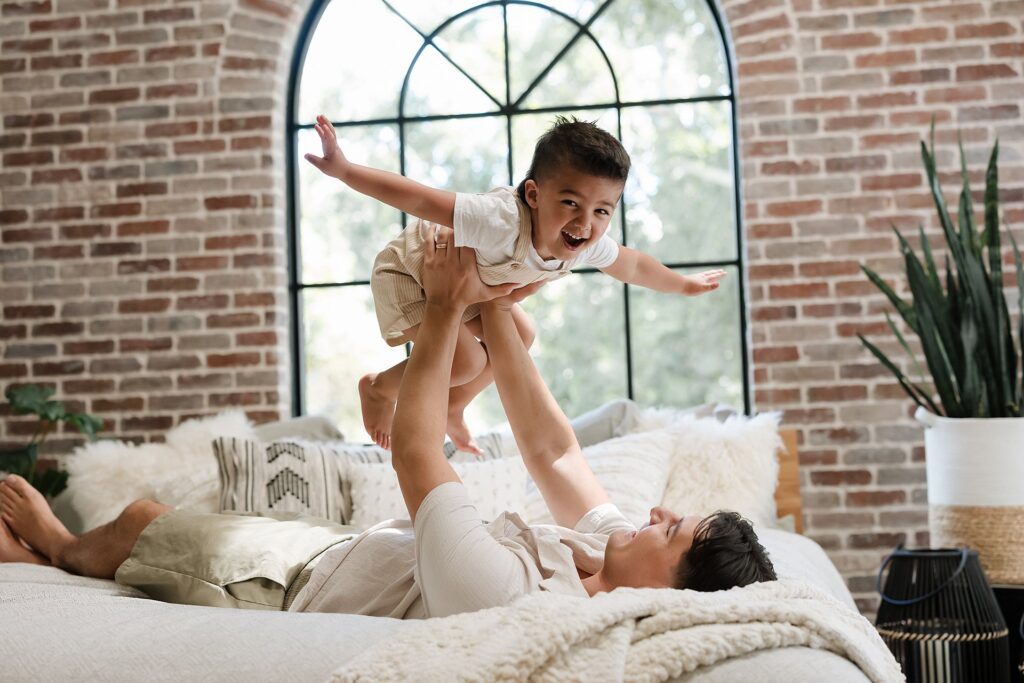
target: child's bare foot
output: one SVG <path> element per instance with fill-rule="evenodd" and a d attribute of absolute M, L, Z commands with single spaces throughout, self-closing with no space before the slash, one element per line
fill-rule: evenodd
<path fill-rule="evenodd" d="M 358 384 L 364 427 L 375 443 L 382 448 L 390 449 L 391 443 L 391 430 L 396 404 L 374 385 L 378 374 L 372 373 L 364 376 L 360 379 Z"/>
<path fill-rule="evenodd" d="M 0 518 L 0 562 L 10 562 L 31 563 L 45 565 L 50 565 L 46 558 L 23 546 L 19 539 L 12 533 L 10 529 L 4 521 Z"/>
<path fill-rule="evenodd" d="M 482 456 L 483 452 L 473 438 L 465 422 L 462 409 L 455 411 L 449 411 L 446 428 L 446 432 L 452 442 L 459 451 L 469 452 L 478 457 Z"/>
<path fill-rule="evenodd" d="M 75 540 L 75 536 L 56 518 L 42 494 L 21 477 L 16 475 L 9 475 L 0 485 L 0 519 L 16 534 L 49 559 L 51 563 L 55 563 L 55 559 L 64 545 Z"/>

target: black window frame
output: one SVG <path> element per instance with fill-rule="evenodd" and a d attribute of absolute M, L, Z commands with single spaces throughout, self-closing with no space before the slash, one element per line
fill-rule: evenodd
<path fill-rule="evenodd" d="M 738 276 L 743 413 L 750 415 L 752 386 L 746 274 L 746 255 L 741 198 L 738 127 L 733 58 L 719 11 L 712 0 L 703 0 L 715 22 L 724 55 L 729 94 L 626 102 L 621 101 L 615 69 L 600 44 L 588 29 L 612 2 L 627 0 L 604 0 L 585 22 L 540 2 L 529 0 L 488 0 L 454 14 L 429 33 L 425 33 L 385 0 L 380 1 L 422 37 L 423 42 L 411 61 L 404 78 L 396 117 L 331 122 L 336 128 L 381 124 L 397 124 L 399 133 L 400 172 L 405 175 L 405 123 L 504 116 L 506 120 L 509 179 L 513 177 L 512 117 L 516 115 L 604 109 L 615 109 L 618 139 L 622 138 L 622 109 L 627 108 L 707 102 L 728 102 L 730 107 L 736 251 L 735 259 L 698 261 L 662 262 L 671 269 L 691 268 L 736 267 Z M 502 7 L 505 26 L 505 100 L 510 101 L 507 9 L 509 5 L 529 6 L 549 11 L 577 25 L 577 33 L 551 60 L 513 104 L 505 105 L 497 100 L 481 85 L 453 61 L 432 39 L 445 28 L 465 15 L 489 7 Z M 286 182 L 289 324 L 291 368 L 291 403 L 293 416 L 303 415 L 305 384 L 302 295 L 304 289 L 369 286 L 369 280 L 305 283 L 298 280 L 301 267 L 298 212 L 296 155 L 298 131 L 312 129 L 313 123 L 298 123 L 298 97 L 306 54 L 320 18 L 332 0 L 313 0 L 297 35 L 288 81 L 285 129 L 286 143 Z M 608 103 L 523 109 L 518 107 L 576 42 L 588 36 L 604 58 L 615 86 L 615 103 Z M 446 115 L 404 116 L 404 104 L 410 76 L 424 50 L 432 46 L 496 104 L 499 109 L 486 112 Z M 634 397 L 629 285 L 622 283 L 624 290 L 625 349 L 628 399 Z M 624 245 L 628 238 L 625 203 L 623 198 L 619 218 Z M 596 268 L 579 268 L 573 273 L 596 273 Z M 407 214 L 401 213 L 401 225 L 406 226 Z"/>

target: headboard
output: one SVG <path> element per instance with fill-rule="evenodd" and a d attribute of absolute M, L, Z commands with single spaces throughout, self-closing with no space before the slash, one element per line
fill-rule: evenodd
<path fill-rule="evenodd" d="M 777 516 L 781 518 L 787 515 L 793 515 L 795 522 L 795 531 L 801 534 L 803 530 L 799 471 L 799 459 L 797 447 L 797 435 L 795 430 L 789 429 L 781 429 L 779 433 L 783 441 L 783 448 L 778 452 L 779 468 L 779 474 L 775 494 L 775 498 L 777 509 Z"/>

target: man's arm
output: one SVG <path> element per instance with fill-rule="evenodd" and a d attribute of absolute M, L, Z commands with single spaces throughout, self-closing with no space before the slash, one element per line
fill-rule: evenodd
<path fill-rule="evenodd" d="M 423 499 L 441 483 L 461 481 L 443 454 L 452 361 L 462 315 L 467 305 L 491 299 L 509 293 L 512 285 L 489 287 L 480 282 L 474 250 L 467 248 L 455 248 L 450 230 L 443 230 L 433 239 L 425 240 L 423 283 L 426 296 L 426 310 L 400 386 L 392 428 L 392 462 L 410 517 L 414 521 Z"/>
<path fill-rule="evenodd" d="M 305 159 L 327 175 L 337 178 L 356 191 L 424 220 L 453 228 L 455 193 L 426 186 L 401 175 L 352 163 L 346 158 L 338 145 L 335 130 L 327 118 L 319 114 L 314 129 L 320 137 L 324 156 L 320 157 L 313 154 L 306 154 Z"/>
<path fill-rule="evenodd" d="M 497 389 L 528 471 L 538 487 L 557 524 L 573 529 L 584 514 L 596 506 L 609 501 L 607 494 L 585 460 L 567 417 L 557 404 L 540 375 L 518 333 L 508 307 L 502 304 L 490 304 L 483 307 L 482 320 L 485 339 Z"/>
<path fill-rule="evenodd" d="M 726 275 L 724 270 L 716 269 L 690 274 L 684 274 L 667 267 L 649 255 L 631 248 L 620 246 L 618 258 L 608 266 L 599 269 L 619 281 L 640 286 L 660 292 L 694 296 L 719 288 L 719 280 Z"/>

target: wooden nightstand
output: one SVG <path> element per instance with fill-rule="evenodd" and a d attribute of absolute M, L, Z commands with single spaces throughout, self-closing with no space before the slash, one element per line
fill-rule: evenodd
<path fill-rule="evenodd" d="M 1024 585 L 1002 585 L 994 584 L 992 587 L 998 603 L 1009 630 L 1010 663 L 1011 675 L 1009 680 L 1015 683 L 1024 680 L 1024 676 L 1021 672 L 1020 668 L 1022 653 L 1022 644 L 1020 630 L 1020 623 L 1021 617 L 1024 612 Z"/>

